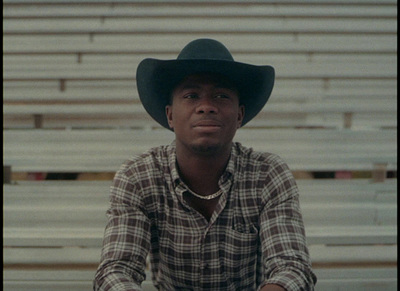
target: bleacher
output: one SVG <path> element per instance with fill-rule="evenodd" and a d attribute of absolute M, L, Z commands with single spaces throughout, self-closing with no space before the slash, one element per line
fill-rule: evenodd
<path fill-rule="evenodd" d="M 397 2 L 392 0 L 322 1 L 183 1 L 99 1 L 7 0 L 3 2 L 3 170 L 11 169 L 11 176 L 3 184 L 3 285 L 6 290 L 90 290 L 95 271 L 99 262 L 111 177 L 124 160 L 151 147 L 172 142 L 173 135 L 148 117 L 140 103 L 135 84 L 135 74 L 138 63 L 145 57 L 174 59 L 185 44 L 196 38 L 205 37 L 218 39 L 228 47 L 237 61 L 273 65 L 276 71 L 276 82 L 270 101 L 260 114 L 237 133 L 235 140 L 259 150 L 279 154 L 289 165 L 298 179 L 300 199 L 313 266 L 318 278 L 316 291 L 345 290 L 396 290 L 397 284 Z M 36 181 L 29 178 L 37 173 L 44 177 L 50 173 L 77 173 L 78 180 Z M 143 290 L 154 290 L 148 273 Z M 83 181 L 82 177 L 90 175 L 108 179 Z M 315 179 L 318 175 L 327 173 L 336 178 Z"/>

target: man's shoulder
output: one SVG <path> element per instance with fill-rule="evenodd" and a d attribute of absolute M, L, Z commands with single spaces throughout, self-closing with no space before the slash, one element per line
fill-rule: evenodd
<path fill-rule="evenodd" d="M 169 157 L 174 154 L 174 149 L 172 145 L 162 145 L 155 147 L 153 147 L 142 153 L 137 155 L 132 156 L 126 160 L 121 166 L 119 172 L 125 172 L 128 176 L 136 174 L 143 172 L 147 172 L 151 173 L 153 172 L 157 172 L 157 170 L 162 170 L 168 167 L 169 161 Z"/>
<path fill-rule="evenodd" d="M 272 165 L 286 164 L 284 160 L 277 154 L 268 152 L 264 152 L 258 151 L 250 147 L 247 147 L 238 142 L 235 142 L 235 147 L 238 158 L 241 163 L 248 163 L 256 165 L 263 165 L 267 164 Z"/>

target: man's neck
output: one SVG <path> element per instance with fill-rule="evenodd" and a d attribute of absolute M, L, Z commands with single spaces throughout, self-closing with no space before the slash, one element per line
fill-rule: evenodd
<path fill-rule="evenodd" d="M 221 176 L 224 172 L 230 157 L 231 151 L 231 147 L 212 155 L 208 155 L 194 154 L 184 150 L 177 146 L 177 164 L 180 176 L 191 189 L 193 191 L 201 195 L 209 195 L 219 190 L 218 186 L 218 182 Z"/>

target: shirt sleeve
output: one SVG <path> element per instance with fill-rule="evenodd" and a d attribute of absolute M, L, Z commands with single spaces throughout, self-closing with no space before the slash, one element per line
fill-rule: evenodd
<path fill-rule="evenodd" d="M 293 176 L 287 165 L 277 156 L 275 161 L 269 168 L 266 179 L 266 183 L 263 192 L 263 207 L 260 217 L 260 236 L 261 240 L 263 257 L 264 275 L 265 281 L 259 286 L 261 287 L 266 284 L 277 284 L 289 291 L 312 291 L 316 282 L 316 277 L 311 268 L 311 263 L 307 246 L 303 221 L 299 204 L 299 195 L 297 186 Z"/>
<path fill-rule="evenodd" d="M 147 216 L 139 190 L 126 174 L 126 171 L 121 170 L 116 175 L 113 182 L 110 193 L 110 207 L 107 212 L 107 217 L 108 221 L 105 230 L 100 264 L 96 273 L 94 281 L 94 290 L 103 291 L 123 290 L 130 291 L 142 290 L 140 286 L 145 277 L 146 258 L 150 247 L 150 221 Z"/>

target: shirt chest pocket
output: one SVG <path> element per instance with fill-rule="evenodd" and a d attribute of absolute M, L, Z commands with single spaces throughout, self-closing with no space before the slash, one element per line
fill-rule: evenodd
<path fill-rule="evenodd" d="M 228 226 L 224 229 L 222 237 L 220 237 L 220 257 L 223 258 L 227 270 L 230 269 L 233 273 L 237 273 L 241 268 L 244 269 L 251 266 L 255 266 L 256 262 L 259 243 L 259 232 L 257 226 L 252 219 L 253 218 L 240 213 L 234 213 Z"/>
<path fill-rule="evenodd" d="M 232 233 L 237 233 L 237 236 L 242 236 L 248 234 L 248 235 L 251 239 L 251 234 L 258 234 L 258 231 L 256 227 L 252 224 L 251 224 L 235 221 L 232 227 Z"/>
<path fill-rule="evenodd" d="M 236 268 L 241 268 L 241 267 L 255 264 L 257 256 L 258 244 L 259 239 L 258 236 L 258 230 L 254 226 L 250 225 L 235 225 L 236 229 L 226 229 L 224 234 L 220 241 L 220 257 L 224 259 L 226 267 L 235 269 Z"/>

